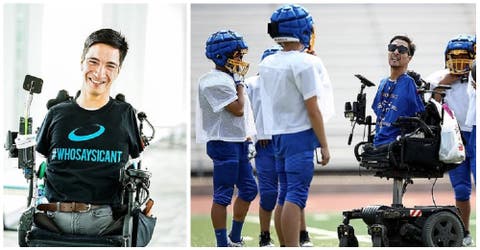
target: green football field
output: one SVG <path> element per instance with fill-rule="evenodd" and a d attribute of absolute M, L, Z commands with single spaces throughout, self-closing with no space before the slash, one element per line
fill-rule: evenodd
<path fill-rule="evenodd" d="M 307 224 L 310 237 L 316 247 L 334 247 L 338 246 L 337 231 L 337 226 L 341 223 L 343 218 L 341 213 L 329 213 L 327 214 L 313 214 L 307 215 Z M 191 215 L 191 247 L 214 247 L 216 243 L 209 215 Z M 251 247 L 258 247 L 259 223 L 258 216 L 254 215 L 248 215 L 242 233 L 246 246 Z M 357 238 L 361 247 L 372 247 L 371 239 L 367 232 L 367 228 L 361 219 L 350 220 L 350 224 L 354 227 Z M 475 213 L 472 213 L 472 217 L 470 223 L 471 232 L 476 244 L 476 232 Z M 277 247 L 279 243 L 272 223 L 271 228 L 272 239 Z M 228 228 L 230 228 L 231 220 L 231 216 L 228 219 Z"/>

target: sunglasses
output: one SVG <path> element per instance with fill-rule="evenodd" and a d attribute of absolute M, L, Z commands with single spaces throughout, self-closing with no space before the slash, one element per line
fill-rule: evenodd
<path fill-rule="evenodd" d="M 390 44 L 388 46 L 388 51 L 390 52 L 394 52 L 396 49 L 401 54 L 409 53 L 409 48 L 406 47 L 402 45 Z"/>

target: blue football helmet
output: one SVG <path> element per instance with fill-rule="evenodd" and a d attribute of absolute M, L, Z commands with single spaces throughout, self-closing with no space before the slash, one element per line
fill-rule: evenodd
<path fill-rule="evenodd" d="M 278 46 L 279 45 L 275 45 L 265 50 L 262 55 L 261 60 L 262 60 L 267 57 L 276 53 L 277 53 L 277 52 L 282 50 L 282 47 Z"/>
<path fill-rule="evenodd" d="M 445 66 L 449 69 L 451 74 L 459 75 L 463 75 L 467 73 L 471 70 L 473 62 L 476 56 L 476 37 L 467 35 L 459 35 L 448 42 L 445 52 Z"/>
<path fill-rule="evenodd" d="M 225 67 L 230 73 L 234 74 L 238 74 L 243 76 L 248 72 L 249 64 L 241 59 L 248 51 L 248 47 L 242 36 L 235 32 L 231 30 L 221 30 L 209 36 L 206 42 L 206 50 L 205 54 L 207 58 L 212 60 L 216 65 Z"/>
<path fill-rule="evenodd" d="M 314 42 L 315 38 L 313 24 L 313 18 L 306 9 L 299 5 L 292 4 L 288 5 L 285 5 L 276 10 L 272 15 L 270 19 L 271 22 L 268 25 L 268 33 L 277 43 L 286 42 L 299 42 L 304 45 L 306 49 L 313 49 Z"/>

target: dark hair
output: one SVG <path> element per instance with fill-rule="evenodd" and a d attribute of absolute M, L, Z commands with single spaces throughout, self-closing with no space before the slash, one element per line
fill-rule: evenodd
<path fill-rule="evenodd" d="M 120 62 L 120 66 L 121 66 L 125 58 L 128 51 L 128 44 L 124 36 L 120 33 L 114 30 L 110 29 L 100 29 L 90 34 L 85 41 L 82 55 L 81 60 L 83 61 L 87 52 L 89 48 L 95 44 L 99 43 L 103 43 L 111 46 L 119 50 L 120 58 L 119 57 Z"/>
<path fill-rule="evenodd" d="M 409 55 L 412 56 L 414 55 L 416 48 L 416 46 L 408 36 L 404 35 L 396 35 L 390 40 L 390 44 L 395 40 L 402 40 L 408 43 L 409 51 Z"/>

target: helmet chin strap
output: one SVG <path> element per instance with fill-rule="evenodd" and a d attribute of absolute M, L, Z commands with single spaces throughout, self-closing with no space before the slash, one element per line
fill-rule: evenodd
<path fill-rule="evenodd" d="M 315 30 L 313 26 L 312 29 L 312 33 L 310 37 L 309 45 L 306 52 L 311 54 L 315 54 L 314 48 L 315 42 Z"/>

